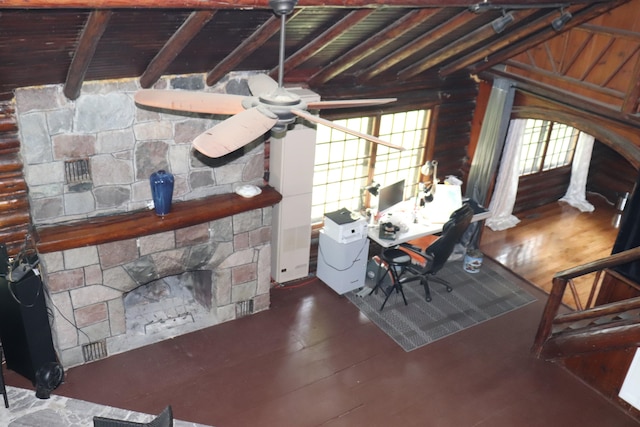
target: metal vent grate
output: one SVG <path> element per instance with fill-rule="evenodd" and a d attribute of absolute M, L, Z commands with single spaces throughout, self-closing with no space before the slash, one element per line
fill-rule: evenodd
<path fill-rule="evenodd" d="M 89 362 L 107 357 L 106 341 L 102 339 L 101 341 L 89 343 L 82 346 L 83 357 L 85 362 Z"/>
<path fill-rule="evenodd" d="M 84 183 L 91 182 L 90 168 L 88 159 L 79 159 L 77 160 L 73 160 L 65 161 L 65 179 L 67 184 Z"/>
<path fill-rule="evenodd" d="M 248 300 L 246 301 L 242 301 L 237 303 L 236 306 L 236 318 L 244 317 L 253 313 L 254 307 L 253 300 Z"/>

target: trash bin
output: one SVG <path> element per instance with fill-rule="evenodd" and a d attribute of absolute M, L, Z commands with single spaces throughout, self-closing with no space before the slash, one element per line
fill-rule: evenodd
<path fill-rule="evenodd" d="M 480 250 L 476 249 L 469 249 L 466 253 L 464 259 L 464 264 L 463 268 L 466 272 L 471 273 L 478 273 L 482 264 L 483 260 L 483 254 Z"/>

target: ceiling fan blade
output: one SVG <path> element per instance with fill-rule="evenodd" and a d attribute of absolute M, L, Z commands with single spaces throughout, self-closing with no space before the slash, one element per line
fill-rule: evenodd
<path fill-rule="evenodd" d="M 386 146 L 397 150 L 404 151 L 404 147 L 388 142 L 374 136 L 362 133 L 334 123 L 328 120 L 319 117 L 298 109 L 291 109 L 292 113 L 309 121 L 324 125 L 332 128 L 372 142 Z"/>
<path fill-rule="evenodd" d="M 173 90 L 144 89 L 136 92 L 134 96 L 135 102 L 142 105 L 158 108 L 208 114 L 221 114 L 228 115 L 240 113 L 245 111 L 241 101 L 247 97 L 239 95 L 221 94 L 204 92 Z"/>
<path fill-rule="evenodd" d="M 278 119 L 276 115 L 270 111 L 262 107 L 258 106 L 244 111 L 231 117 L 220 123 L 196 137 L 192 143 L 195 149 L 207 156 L 215 158 L 220 157 L 232 152 L 253 141 L 272 128 L 276 123 Z"/>
<path fill-rule="evenodd" d="M 321 109 L 344 108 L 371 106 L 385 104 L 397 101 L 397 98 L 382 98 L 378 99 L 369 99 L 347 100 L 321 101 L 307 103 L 307 107 L 310 109 Z"/>
<path fill-rule="evenodd" d="M 269 76 L 265 74 L 253 74 L 248 79 L 248 85 L 251 92 L 254 96 L 258 96 L 262 94 L 266 94 L 271 93 L 278 88 L 278 83 Z"/>

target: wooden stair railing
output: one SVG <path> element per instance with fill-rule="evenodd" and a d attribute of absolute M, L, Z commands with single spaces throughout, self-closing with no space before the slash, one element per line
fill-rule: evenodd
<path fill-rule="evenodd" d="M 569 282 L 578 277 L 631 262 L 640 260 L 640 246 L 623 252 L 557 273 L 553 278 L 552 286 L 533 345 L 532 351 L 536 357 L 547 359 L 562 358 L 590 352 L 640 346 L 640 298 L 634 298 L 602 305 L 592 308 L 561 315 L 558 314 L 566 288 Z"/>

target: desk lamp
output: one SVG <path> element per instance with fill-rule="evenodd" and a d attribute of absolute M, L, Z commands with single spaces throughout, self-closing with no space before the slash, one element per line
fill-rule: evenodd
<path fill-rule="evenodd" d="M 372 183 L 364 187 L 361 192 L 360 205 L 360 211 L 362 214 L 371 215 L 371 212 L 366 209 L 367 201 L 365 197 L 367 193 L 372 196 L 377 197 L 379 193 L 379 190 L 381 186 L 379 183 L 372 182 Z"/>
<path fill-rule="evenodd" d="M 423 178 L 419 183 L 419 204 L 421 207 L 428 203 L 432 202 L 436 190 L 437 178 L 437 166 L 438 162 L 435 160 L 430 161 L 426 161 L 424 165 L 421 167 L 420 171 Z"/>

